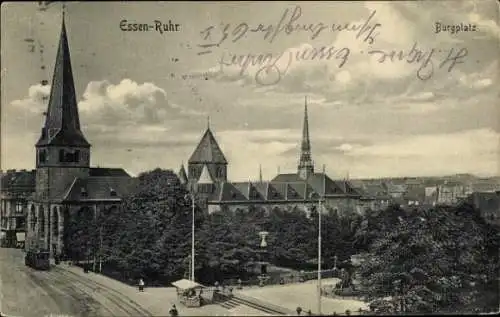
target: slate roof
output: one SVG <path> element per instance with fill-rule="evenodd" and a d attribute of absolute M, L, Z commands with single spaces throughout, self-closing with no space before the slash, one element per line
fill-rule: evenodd
<path fill-rule="evenodd" d="M 227 164 L 227 161 L 214 136 L 209 128 L 207 129 L 189 160 L 188 163 L 214 163 Z"/>
<path fill-rule="evenodd" d="M 391 198 L 384 184 L 365 184 L 361 189 L 365 194 L 373 198 L 380 199 L 387 199 Z"/>
<path fill-rule="evenodd" d="M 188 180 L 187 174 L 185 170 L 184 165 L 181 165 L 180 172 L 179 170 L 178 176 L 181 183 L 181 184 L 185 184 L 189 181 Z"/>
<path fill-rule="evenodd" d="M 360 197 L 362 194 L 351 186 L 347 181 L 335 181 L 331 179 L 326 175 L 322 173 L 317 173 L 312 175 L 305 181 L 301 179 L 295 174 L 283 174 L 279 175 L 269 182 L 227 182 L 217 183 L 213 194 L 209 197 L 209 201 L 231 203 L 256 201 L 254 202 L 293 201 L 297 202 L 314 200 L 326 194 L 326 197 Z M 284 183 L 283 179 L 289 180 Z"/>
<path fill-rule="evenodd" d="M 35 177 L 36 173 L 35 170 L 28 171 L 26 170 L 22 170 L 20 171 L 9 171 L 6 173 L 1 175 L 0 186 L 0 191 L 6 193 L 21 193 L 31 193 L 35 191 Z"/>
<path fill-rule="evenodd" d="M 130 176 L 124 169 L 120 168 L 102 168 L 96 167 L 98 168 L 90 168 L 89 175 L 90 176 L 96 176 L 101 177 L 99 176 L 116 177 L 130 177 Z"/>
<path fill-rule="evenodd" d="M 297 173 L 290 173 L 288 174 L 278 174 L 273 180 L 272 178 L 272 182 L 292 182 L 296 181 L 301 180 Z"/>
<path fill-rule="evenodd" d="M 466 199 L 471 203 L 483 213 L 494 213 L 500 216 L 500 192 L 474 192 Z"/>
<path fill-rule="evenodd" d="M 395 184 L 389 183 L 387 184 L 388 192 L 391 193 L 403 193 L 407 190 L 405 185 L 399 184 Z"/>
<path fill-rule="evenodd" d="M 403 196 L 406 200 L 418 201 L 423 202 L 426 200 L 426 194 L 425 187 L 421 186 L 423 187 L 411 188 L 406 191 Z"/>
<path fill-rule="evenodd" d="M 38 141 L 36 146 L 53 145 L 67 145 L 85 147 L 90 147 L 81 130 L 77 105 L 76 96 L 71 63 L 69 47 L 64 20 L 63 20 L 54 70 L 50 95 L 44 128 Z"/>
<path fill-rule="evenodd" d="M 138 179 L 130 177 L 93 176 L 85 178 L 76 178 L 64 196 L 62 201 L 73 202 L 96 201 L 96 200 L 103 201 L 119 201 L 134 190 L 138 184 Z"/>

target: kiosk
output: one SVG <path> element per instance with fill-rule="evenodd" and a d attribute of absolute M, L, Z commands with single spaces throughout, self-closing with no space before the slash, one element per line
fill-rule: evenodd
<path fill-rule="evenodd" d="M 187 307 L 201 307 L 202 298 L 200 292 L 203 287 L 204 286 L 193 281 L 185 279 L 183 279 L 172 283 L 172 284 L 176 289 L 178 298 L 181 303 Z"/>

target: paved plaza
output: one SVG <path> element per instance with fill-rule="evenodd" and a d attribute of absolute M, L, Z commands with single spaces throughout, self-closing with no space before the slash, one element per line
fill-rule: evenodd
<path fill-rule="evenodd" d="M 282 307 L 294 311 L 299 305 L 305 313 L 310 309 L 313 314 L 317 314 L 317 280 L 312 280 L 304 283 L 270 286 L 255 288 L 249 288 L 237 291 L 236 294 L 240 294 L 251 297 L 263 302 L 268 302 L 274 305 Z M 361 301 L 350 299 L 341 299 L 329 298 L 322 296 L 322 314 L 331 314 L 334 312 L 341 314 L 348 310 L 355 313 L 359 308 L 368 309 L 368 304 Z M 341 280 L 334 278 L 322 280 L 322 286 L 333 285 Z"/>

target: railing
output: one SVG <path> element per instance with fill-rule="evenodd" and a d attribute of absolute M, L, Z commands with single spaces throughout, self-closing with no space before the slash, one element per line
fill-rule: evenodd
<path fill-rule="evenodd" d="M 302 271 L 302 272 L 293 273 L 289 273 L 269 274 L 263 282 L 257 277 L 247 280 L 243 281 L 242 280 L 240 284 L 237 279 L 230 279 L 224 281 L 224 285 L 230 285 L 236 288 L 252 286 L 276 285 L 280 285 L 305 282 L 309 280 L 313 280 L 317 279 L 317 271 L 310 271 L 306 272 Z M 322 278 L 334 278 L 339 276 L 339 270 L 335 270 L 322 270 L 321 275 Z"/>

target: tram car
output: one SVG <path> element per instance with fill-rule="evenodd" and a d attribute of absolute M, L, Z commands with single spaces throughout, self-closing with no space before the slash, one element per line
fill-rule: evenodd
<path fill-rule="evenodd" d="M 38 270 L 49 270 L 50 268 L 50 258 L 49 260 L 50 253 L 47 251 L 38 250 L 34 251 L 30 250 L 26 252 L 25 261 L 25 265 L 35 269 Z"/>

